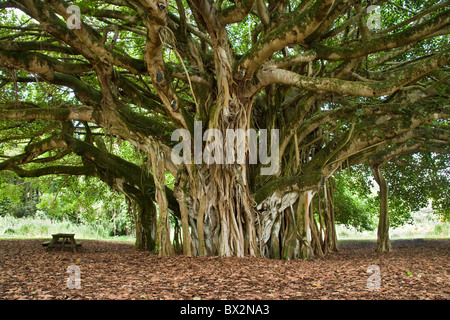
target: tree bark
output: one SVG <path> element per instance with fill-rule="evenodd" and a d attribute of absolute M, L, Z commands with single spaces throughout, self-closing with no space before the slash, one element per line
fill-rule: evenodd
<path fill-rule="evenodd" d="M 136 206 L 136 217 L 135 221 L 136 237 L 135 247 L 138 249 L 142 249 L 152 251 L 156 250 L 156 208 L 151 198 L 143 199 Z"/>
<path fill-rule="evenodd" d="M 377 235 L 377 246 L 376 251 L 380 252 L 391 251 L 392 249 L 389 237 L 389 221 L 388 198 L 388 185 L 386 180 L 382 172 L 380 165 L 372 165 L 371 168 L 375 179 L 380 189 L 380 212 L 378 228 Z"/>
<path fill-rule="evenodd" d="M 312 201 L 315 192 L 311 190 L 302 192 L 276 193 L 259 205 L 257 210 L 260 210 L 260 242 L 262 255 L 269 258 L 290 260 L 299 258 L 304 259 L 311 259 L 315 254 L 321 255 L 322 251 L 320 247 L 320 237 L 312 210 Z M 314 247 L 310 244 L 314 243 Z"/>
<path fill-rule="evenodd" d="M 296 213 L 297 223 L 297 232 L 299 239 L 301 243 L 300 256 L 303 259 L 311 259 L 313 256 L 313 250 L 311 246 L 311 242 L 312 238 L 311 234 L 310 217 L 310 206 L 312 199 L 314 195 L 313 191 L 308 191 L 299 195 L 298 208 Z"/>
<path fill-rule="evenodd" d="M 158 204 L 159 213 L 157 223 L 157 228 L 156 245 L 160 256 L 164 257 L 174 255 L 174 249 L 171 242 L 170 235 L 170 222 L 168 212 L 168 202 L 165 190 L 165 163 L 164 154 L 157 145 L 155 145 L 150 147 L 150 151 L 153 174 L 156 190 L 156 200 Z"/>
<path fill-rule="evenodd" d="M 189 228 L 189 215 L 188 208 L 185 191 L 187 180 L 187 176 L 183 171 L 178 178 L 174 190 L 174 195 L 178 202 L 180 207 L 182 235 L 183 250 L 183 254 L 187 256 L 192 256 L 193 248 L 192 240 L 191 235 Z"/>
<path fill-rule="evenodd" d="M 325 226 L 324 243 L 323 249 L 325 253 L 335 252 L 338 251 L 338 246 L 337 235 L 335 226 L 334 211 L 334 204 L 333 200 L 334 198 L 333 191 L 332 180 L 326 179 L 323 189 L 324 191 L 324 222 Z"/>
<path fill-rule="evenodd" d="M 235 165 L 231 165 L 227 168 L 223 165 L 213 165 L 200 165 L 192 171 L 188 178 L 185 197 L 177 197 L 181 207 L 187 210 L 186 215 L 181 208 L 182 215 L 189 216 L 191 232 L 191 240 L 195 249 L 200 256 L 209 255 L 229 256 L 234 255 L 241 257 L 247 254 L 257 256 L 257 234 L 255 220 L 255 213 L 247 185 L 243 184 L 241 179 L 237 177 Z M 188 233 L 184 232 L 187 238 Z"/>

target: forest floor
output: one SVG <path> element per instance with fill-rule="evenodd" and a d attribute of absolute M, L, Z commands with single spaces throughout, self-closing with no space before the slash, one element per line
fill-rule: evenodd
<path fill-rule="evenodd" d="M 0 240 L 0 299 L 54 300 L 61 299 L 102 299 L 141 299 L 157 300 L 161 299 L 214 300 L 222 299 L 245 300 L 263 299 L 268 300 L 307 299 L 450 299 L 450 271 L 449 267 L 450 239 L 444 240 L 396 240 L 392 242 L 393 251 L 388 253 L 374 253 L 375 243 L 371 241 L 349 241 L 339 243 L 339 252 L 320 257 L 310 261 L 297 260 L 283 261 L 254 258 L 185 257 L 181 256 L 162 258 L 144 251 L 135 250 L 131 244 L 84 240 L 79 253 L 55 250 L 48 253 L 42 245 L 43 240 Z M 79 266 L 81 273 L 81 288 L 69 290 L 67 285 L 73 275 L 67 273 L 67 268 L 72 265 Z M 368 272 L 368 268 L 379 268 L 380 282 L 379 289 L 369 290 L 368 286 L 377 275 Z"/>

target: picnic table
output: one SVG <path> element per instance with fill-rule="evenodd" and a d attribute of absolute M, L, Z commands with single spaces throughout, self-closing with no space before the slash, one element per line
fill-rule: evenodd
<path fill-rule="evenodd" d="M 76 242 L 74 236 L 76 235 L 72 233 L 59 233 L 55 234 L 52 234 L 52 239 L 49 241 L 43 243 L 43 246 L 47 246 L 47 251 L 48 251 L 52 248 L 61 248 L 61 250 L 64 250 L 64 248 L 72 248 L 74 252 L 78 252 L 78 246 L 82 246 L 80 242 Z M 59 240 L 61 239 L 62 241 Z"/>

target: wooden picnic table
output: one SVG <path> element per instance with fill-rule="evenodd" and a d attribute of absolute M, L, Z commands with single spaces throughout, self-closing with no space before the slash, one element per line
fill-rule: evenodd
<path fill-rule="evenodd" d="M 74 238 L 75 234 L 71 233 L 59 233 L 55 234 L 52 234 L 52 239 L 49 241 L 43 243 L 44 246 L 47 246 L 47 251 L 48 251 L 52 248 L 61 248 L 61 250 L 64 250 L 64 248 L 72 248 L 74 252 L 78 252 L 78 246 L 81 246 L 81 243 L 77 243 Z M 63 241 L 58 241 L 61 239 Z"/>

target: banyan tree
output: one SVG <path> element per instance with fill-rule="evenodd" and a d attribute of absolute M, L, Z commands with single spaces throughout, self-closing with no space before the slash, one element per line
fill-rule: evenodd
<path fill-rule="evenodd" d="M 371 164 L 377 181 L 383 184 L 381 165 L 399 154 L 449 149 L 449 59 L 450 6 L 448 1 L 284 0 L 107 0 L 103 1 L 9 0 L 0 2 L 0 124 L 2 144 L 14 144 L 15 154 L 2 155 L 0 169 L 13 171 L 23 178 L 50 175 L 82 175 L 98 177 L 114 189 L 126 195 L 136 209 L 137 247 L 158 251 L 161 256 L 174 254 L 170 217 L 175 218 L 184 255 L 259 256 L 281 259 L 308 258 L 337 250 L 333 200 L 333 173 L 343 168 L 362 163 Z M 125 143 L 131 144 L 143 163 L 136 163 L 116 151 Z M 176 179 L 171 189 L 166 180 L 168 174 Z M 105 141 L 110 141 L 116 148 L 106 146 Z"/>

